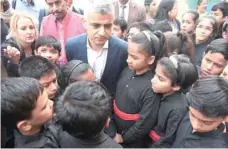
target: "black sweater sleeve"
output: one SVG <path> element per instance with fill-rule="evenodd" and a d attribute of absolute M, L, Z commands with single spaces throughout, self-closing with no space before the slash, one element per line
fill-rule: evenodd
<path fill-rule="evenodd" d="M 149 130 L 155 126 L 157 119 L 158 112 L 159 108 L 160 99 L 159 96 L 152 92 L 151 86 L 148 85 L 145 89 L 146 92 L 145 93 L 142 100 L 142 105 L 140 113 L 139 111 L 140 118 L 139 120 L 135 122 L 136 123 L 125 132 L 123 132 L 122 136 L 125 143 L 131 142 L 140 138 L 148 134 Z"/>

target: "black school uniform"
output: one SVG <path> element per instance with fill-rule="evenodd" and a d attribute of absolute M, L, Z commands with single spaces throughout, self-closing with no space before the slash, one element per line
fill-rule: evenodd
<path fill-rule="evenodd" d="M 150 136 L 152 140 L 152 144 L 151 147 L 156 148 L 162 147 L 163 148 L 169 148 L 172 144 L 174 141 L 176 132 L 179 125 L 182 119 L 186 114 L 188 110 L 186 104 L 185 99 L 185 95 L 180 91 L 167 96 L 162 98 L 161 100 L 158 117 L 158 122 L 152 131 L 151 130 Z"/>
<path fill-rule="evenodd" d="M 68 133 L 65 131 L 61 131 L 59 134 L 59 143 L 61 148 L 122 148 L 122 146 L 117 143 L 103 132 L 103 131 L 96 136 L 92 138 L 88 139 L 84 139 L 78 138 L 72 136 Z"/>
<path fill-rule="evenodd" d="M 176 138 L 172 146 L 172 148 L 228 148 L 227 136 L 227 132 L 223 134 L 224 128 L 220 127 L 217 129 L 216 130 L 204 133 L 202 133 L 196 132 L 192 133 L 193 130 L 191 125 L 189 117 L 189 113 L 188 112 L 181 122 L 176 134 Z M 222 123 L 220 126 L 224 126 Z"/>
<path fill-rule="evenodd" d="M 123 139 L 123 147 L 147 147 L 148 139 L 148 133 L 151 128 L 153 128 L 156 123 L 157 119 L 158 109 L 159 111 L 160 96 L 154 93 L 151 87 L 151 80 L 155 74 L 151 70 L 145 73 L 140 75 L 136 75 L 135 71 L 131 70 L 127 67 L 123 71 L 117 85 L 116 96 L 114 104 L 114 113 L 113 117 L 114 119 L 114 123 L 118 133 L 122 135 Z M 121 113 L 124 113 L 121 117 Z"/>
<path fill-rule="evenodd" d="M 57 148 L 61 147 L 59 145 L 55 134 L 57 133 L 52 131 L 54 130 L 47 127 L 43 127 L 40 132 L 34 135 L 30 136 L 26 136 L 21 134 L 19 131 L 15 130 L 14 133 L 15 140 L 14 143 L 14 147 L 17 148 Z"/>

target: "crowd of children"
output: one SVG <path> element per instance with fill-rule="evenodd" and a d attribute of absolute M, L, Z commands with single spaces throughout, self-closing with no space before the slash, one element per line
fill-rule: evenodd
<path fill-rule="evenodd" d="M 187 10 L 182 16 L 181 22 L 177 18 L 177 0 L 162 0 L 156 9 L 158 11 L 152 15 L 148 15 L 148 20 L 144 22 L 135 22 L 129 26 L 124 18 L 112 19 L 112 14 L 106 13 L 112 9 L 106 1 L 96 0 L 91 7 L 100 6 L 93 12 L 85 11 L 85 15 L 94 16 L 87 25 L 87 34 L 71 38 L 71 42 L 78 40 L 79 46 L 87 48 L 86 53 L 80 53 L 77 47 L 73 47 L 77 53 L 69 52 L 69 47 L 73 45 L 67 42 L 66 54 L 69 62 L 61 66 L 58 62 L 62 51 L 62 43 L 51 35 L 40 37 L 33 18 L 26 14 L 15 13 L 11 18 L 9 34 L 1 44 L 1 147 L 8 148 L 115 148 L 228 148 L 228 2 L 221 2 L 213 6 L 209 16 L 203 9 L 207 2 L 199 0 L 197 10 Z M 51 0 L 56 7 L 65 4 L 67 0 Z M 101 50 L 93 50 L 92 45 L 97 43 L 101 45 Z M 113 59 L 109 54 L 111 50 L 120 56 Z M 107 77 L 103 76 L 107 71 L 116 73 Z M 156 0 L 151 0 L 150 3 L 155 7 Z M 83 44 L 81 36 L 87 43 Z M 113 46 L 119 48 L 116 52 Z M 112 58 L 112 63 L 107 61 Z M 113 25 L 109 20 L 113 19 Z M 92 37 L 94 43 L 90 42 Z M 108 69 L 108 65 L 113 66 Z"/>

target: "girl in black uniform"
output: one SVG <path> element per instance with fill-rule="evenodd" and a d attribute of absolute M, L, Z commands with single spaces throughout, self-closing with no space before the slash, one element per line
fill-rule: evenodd
<path fill-rule="evenodd" d="M 156 68 L 154 78 L 151 80 L 152 84 L 152 89 L 155 91 L 153 92 L 162 94 L 162 97 L 159 110 L 157 123 L 153 130 L 150 131 L 149 135 L 152 140 L 151 147 L 160 148 L 169 148 L 172 144 L 175 138 L 175 134 L 179 124 L 182 118 L 187 112 L 187 108 L 185 104 L 185 95 L 183 91 L 193 84 L 198 78 L 197 68 L 192 64 L 190 58 L 184 55 L 171 55 L 173 56 L 163 58 L 159 60 Z"/>
<path fill-rule="evenodd" d="M 160 32 L 153 32 L 146 30 L 130 37 L 128 40 L 128 60 L 127 58 L 128 67 L 124 69 L 121 75 L 117 85 L 116 94 L 116 98 L 113 105 L 114 111 L 113 120 L 114 118 L 114 125 L 112 125 L 117 131 L 114 136 L 114 140 L 119 143 L 121 143 L 125 147 L 134 147 L 138 148 L 143 147 L 147 147 L 148 133 L 151 128 L 156 124 L 157 115 L 159 106 L 160 98 L 157 94 L 155 94 L 151 88 L 150 81 L 154 74 L 154 70 L 156 65 L 157 60 L 163 55 L 164 35 Z"/>

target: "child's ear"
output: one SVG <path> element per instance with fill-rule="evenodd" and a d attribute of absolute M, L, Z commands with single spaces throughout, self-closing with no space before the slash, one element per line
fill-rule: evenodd
<path fill-rule="evenodd" d="M 148 62 L 149 65 L 152 65 L 153 64 L 155 60 L 155 56 L 150 56 Z"/>
<path fill-rule="evenodd" d="M 38 54 L 37 50 L 34 50 L 34 54 L 37 55 L 38 55 Z"/>
<path fill-rule="evenodd" d="M 124 30 L 123 32 L 123 36 L 125 36 L 127 34 L 127 30 Z"/>
<path fill-rule="evenodd" d="M 228 116 L 225 117 L 225 122 L 228 122 Z M 227 129 L 228 129 L 228 128 L 227 127 Z"/>
<path fill-rule="evenodd" d="M 179 86 L 176 86 L 172 87 L 173 91 L 178 91 L 182 88 Z"/>
<path fill-rule="evenodd" d="M 31 130 L 32 128 L 32 127 L 31 123 L 27 120 L 22 120 L 24 121 L 19 121 L 17 124 L 18 131 L 19 130 L 23 132 L 27 132 Z"/>
<path fill-rule="evenodd" d="M 109 128 L 110 118 L 108 118 L 105 124 L 105 128 Z"/>

